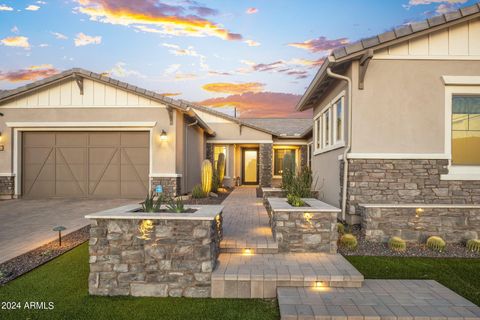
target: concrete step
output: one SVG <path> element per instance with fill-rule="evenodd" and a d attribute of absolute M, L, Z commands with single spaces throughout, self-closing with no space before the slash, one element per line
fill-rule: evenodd
<path fill-rule="evenodd" d="M 338 254 L 306 253 L 251 254 L 235 254 L 221 253 L 216 268 L 212 274 L 212 298 L 275 298 L 277 294 L 277 287 L 360 287 L 364 279 L 362 275 L 342 256 Z"/>
<path fill-rule="evenodd" d="M 325 319 L 345 320 L 352 319 L 377 320 L 383 319 L 394 320 L 432 319 L 455 320 L 464 319 L 475 320 L 480 318 L 480 308 L 454 292 L 433 280 L 365 280 L 362 288 L 343 288 L 281 287 L 277 288 L 278 301 L 282 320 Z"/>

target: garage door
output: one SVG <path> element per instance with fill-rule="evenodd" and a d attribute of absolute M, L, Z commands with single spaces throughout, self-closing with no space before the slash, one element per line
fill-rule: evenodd
<path fill-rule="evenodd" d="M 149 132 L 23 132 L 23 197 L 37 198 L 44 197 L 87 197 L 110 198 L 142 198 L 148 193 L 149 155 Z"/>

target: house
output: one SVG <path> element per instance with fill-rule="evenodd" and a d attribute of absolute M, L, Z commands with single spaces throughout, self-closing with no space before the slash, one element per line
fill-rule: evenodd
<path fill-rule="evenodd" d="M 312 119 L 295 121 L 295 125 L 282 125 L 282 119 L 266 119 L 261 122 L 240 119 L 220 112 L 183 101 L 177 101 L 153 92 L 82 69 L 72 69 L 54 76 L 11 90 L 0 92 L 0 198 L 24 197 L 28 198 L 61 197 L 141 198 L 160 184 L 167 193 L 177 195 L 189 192 L 200 180 L 201 162 L 206 158 L 216 161 L 219 153 L 225 153 L 227 162 L 225 184 L 258 184 L 269 187 L 281 171 L 281 159 L 286 152 L 295 153 L 298 165 L 307 161 L 307 142 L 311 135 Z"/>
<path fill-rule="evenodd" d="M 341 219 L 351 223 L 361 223 L 369 237 L 379 239 L 390 233 L 387 229 L 404 228 L 399 226 L 413 217 L 428 216 L 432 219 L 419 228 L 428 228 L 425 224 L 441 224 L 444 233 L 478 232 L 480 216 L 480 92 L 480 3 L 456 11 L 398 28 L 370 38 L 335 49 L 326 59 L 298 104 L 297 110 L 313 109 L 314 124 L 312 170 L 323 183 L 322 193 L 325 201 L 343 209 Z M 450 220 L 441 222 L 439 217 Z M 399 218 L 400 210 L 405 215 Z"/>

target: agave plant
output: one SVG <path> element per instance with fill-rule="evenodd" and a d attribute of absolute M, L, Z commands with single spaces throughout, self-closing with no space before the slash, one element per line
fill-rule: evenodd
<path fill-rule="evenodd" d="M 406 244 L 405 240 L 404 240 L 399 237 L 394 237 L 396 236 L 392 237 L 391 237 L 388 242 L 388 247 L 393 251 L 397 251 L 402 252 L 406 250 Z"/>
<path fill-rule="evenodd" d="M 466 247 L 468 251 L 480 253 L 480 240 L 478 239 L 471 239 L 467 241 L 466 246 Z"/>
<path fill-rule="evenodd" d="M 163 198 L 160 194 L 156 200 L 155 198 L 155 194 L 153 191 L 149 196 L 147 193 L 146 199 L 141 203 L 143 212 L 148 212 L 150 213 L 155 212 L 159 212 L 163 201 Z"/>
<path fill-rule="evenodd" d="M 175 199 L 177 200 L 173 200 L 173 198 L 167 206 L 167 211 L 169 212 L 178 213 L 182 213 L 186 211 L 185 205 L 182 199 L 180 198 Z"/>
<path fill-rule="evenodd" d="M 428 238 L 426 244 L 429 249 L 440 252 L 444 251 L 446 244 L 444 240 L 440 237 L 436 236 L 432 236 Z"/>

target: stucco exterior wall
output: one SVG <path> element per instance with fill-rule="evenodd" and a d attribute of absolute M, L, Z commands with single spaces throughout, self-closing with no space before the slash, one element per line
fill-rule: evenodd
<path fill-rule="evenodd" d="M 208 139 L 211 141 L 221 140 L 240 141 L 244 142 L 247 141 L 254 141 L 265 140 L 272 141 L 272 135 L 247 127 L 243 126 L 240 134 L 240 129 L 238 124 L 234 123 L 206 123 L 216 132 L 216 136 Z"/>
<path fill-rule="evenodd" d="M 356 80 L 358 75 L 354 62 L 353 123 L 353 132 L 352 153 L 449 153 L 449 150 L 444 150 L 445 138 L 445 86 L 441 79 L 442 75 L 467 76 L 478 76 L 480 72 L 480 61 L 468 60 L 463 61 L 455 60 L 374 60 L 370 62 L 365 80 L 365 89 L 359 91 Z"/>
<path fill-rule="evenodd" d="M 183 174 L 185 181 L 185 190 L 182 191 L 185 193 L 191 191 L 195 185 L 201 183 L 201 165 L 202 161 L 206 158 L 205 153 L 205 138 L 203 130 L 194 126 L 186 126 L 186 142 L 184 146 L 185 153 L 184 151 L 185 156 L 186 168 Z"/>

